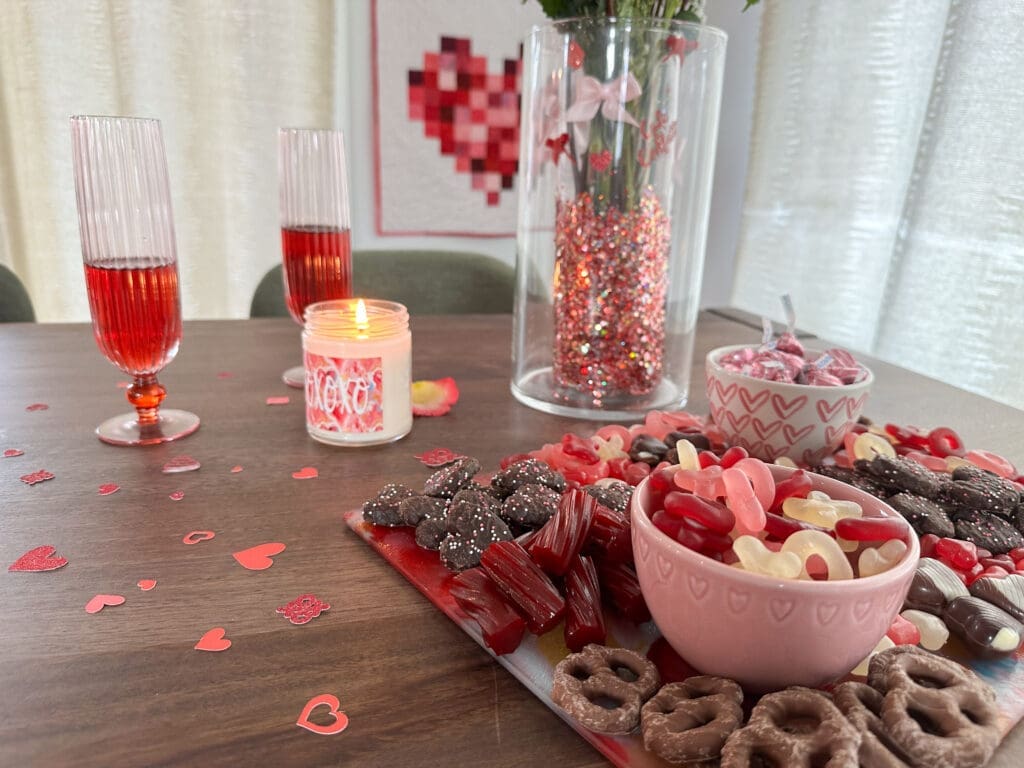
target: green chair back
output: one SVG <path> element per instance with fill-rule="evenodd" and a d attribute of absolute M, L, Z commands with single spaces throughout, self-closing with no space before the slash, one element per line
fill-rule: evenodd
<path fill-rule="evenodd" d="M 35 322 L 34 310 L 29 296 L 22 283 L 15 273 L 3 265 L 0 265 L 0 322 Z"/>
<path fill-rule="evenodd" d="M 513 268 L 491 257 L 481 254 L 438 251 L 354 251 L 353 256 L 353 295 L 402 302 L 412 315 L 511 313 L 513 305 L 515 277 Z M 283 290 L 282 267 L 278 264 L 263 277 L 254 294 L 250 310 L 250 317 L 288 316 Z"/>

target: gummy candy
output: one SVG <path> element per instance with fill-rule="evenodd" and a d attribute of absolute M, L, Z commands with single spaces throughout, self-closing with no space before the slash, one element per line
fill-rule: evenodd
<path fill-rule="evenodd" d="M 757 499 L 763 510 L 767 510 L 771 505 L 775 497 L 775 482 L 768 465 L 758 459 L 752 458 L 745 458 L 736 462 L 733 466 L 744 473 L 750 481 Z"/>
<path fill-rule="evenodd" d="M 827 567 L 829 580 L 845 580 L 854 578 L 853 570 L 847 558 L 834 539 L 824 532 L 808 530 L 795 533 L 788 537 L 783 544 L 781 553 L 793 553 L 800 559 L 801 567 L 801 577 L 809 577 L 805 566 L 809 558 L 816 555 L 824 561 Z"/>
<path fill-rule="evenodd" d="M 901 615 L 897 614 L 893 619 L 892 623 L 886 633 L 895 645 L 916 645 L 920 643 L 921 639 L 921 631 L 916 625 Z"/>
<path fill-rule="evenodd" d="M 722 471 L 722 480 L 726 493 L 726 504 L 736 517 L 737 525 L 743 530 L 749 532 L 759 531 L 763 529 L 765 524 L 765 511 L 747 477 L 743 471 L 735 467 L 731 467 Z"/>
<path fill-rule="evenodd" d="M 933 614 L 918 610 L 904 610 L 900 615 L 918 628 L 920 635 L 919 644 L 925 649 L 931 651 L 937 651 L 945 645 L 949 637 L 949 631 L 942 619 Z"/>
<path fill-rule="evenodd" d="M 855 502 L 829 499 L 826 495 L 813 491 L 805 499 L 792 497 L 783 501 L 783 511 L 786 516 L 824 528 L 832 529 L 838 519 L 846 517 L 859 517 L 863 514 L 861 507 Z"/>
<path fill-rule="evenodd" d="M 855 459 L 861 459 L 870 460 L 879 455 L 883 455 L 891 457 L 895 457 L 896 453 L 891 443 L 884 438 L 869 432 L 865 432 L 857 435 L 853 441 L 852 451 L 848 448 L 848 453 L 852 453 Z"/>
<path fill-rule="evenodd" d="M 1005 478 L 1014 478 L 1016 474 L 1016 470 L 1013 464 L 1003 457 L 990 451 L 976 449 L 967 452 L 963 455 L 966 459 L 981 469 L 986 470 Z"/>
<path fill-rule="evenodd" d="M 849 541 L 860 542 L 886 541 L 890 539 L 899 538 L 906 540 L 911 534 L 911 530 L 906 522 L 902 518 L 890 517 L 864 517 L 860 518 L 841 518 L 835 522 L 836 536 Z"/>
<path fill-rule="evenodd" d="M 685 517 L 695 520 L 712 531 L 722 534 L 726 534 L 730 532 L 735 524 L 735 518 L 733 514 L 726 506 L 714 501 L 707 500 L 695 495 L 676 491 L 668 494 L 665 500 L 664 508 L 666 512 L 677 517 Z"/>
<path fill-rule="evenodd" d="M 778 510 L 786 498 L 797 497 L 805 498 L 813 487 L 810 477 L 802 470 L 797 470 L 788 477 L 776 484 L 775 494 L 769 508 L 772 512 Z"/>
<path fill-rule="evenodd" d="M 958 570 L 968 570 L 974 567 L 979 561 L 978 557 L 977 546 L 972 542 L 951 538 L 944 538 L 936 542 L 934 552 L 951 567 Z"/>
<path fill-rule="evenodd" d="M 908 548 L 907 544 L 899 539 L 892 539 L 876 548 L 870 547 L 861 551 L 858 561 L 858 573 L 861 578 L 879 574 L 892 568 L 902 559 Z"/>
<path fill-rule="evenodd" d="M 932 455 L 943 459 L 950 455 L 963 456 L 965 452 L 965 448 L 963 440 L 955 431 L 948 427 L 937 427 L 928 433 L 927 439 L 928 447 Z"/>
<path fill-rule="evenodd" d="M 733 541 L 733 550 L 737 556 L 742 567 L 748 571 L 774 577 L 789 579 L 796 579 L 803 569 L 803 562 L 799 556 L 792 552 L 773 552 L 766 547 L 764 543 L 754 536 L 742 535 Z"/>

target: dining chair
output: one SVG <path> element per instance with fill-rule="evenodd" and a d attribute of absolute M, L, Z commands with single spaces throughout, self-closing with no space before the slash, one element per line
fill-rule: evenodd
<path fill-rule="evenodd" d="M 30 297 L 17 275 L 7 267 L 0 265 L 0 322 L 35 322 L 35 314 Z"/>
<path fill-rule="evenodd" d="M 411 251 L 369 250 L 352 252 L 353 296 L 401 301 L 413 315 L 462 314 L 489 314 L 508 313 L 512 311 L 515 280 L 514 268 L 492 257 L 476 253 L 437 251 Z M 250 317 L 288 316 L 284 295 L 281 264 L 266 273 L 255 290 L 250 309 Z"/>

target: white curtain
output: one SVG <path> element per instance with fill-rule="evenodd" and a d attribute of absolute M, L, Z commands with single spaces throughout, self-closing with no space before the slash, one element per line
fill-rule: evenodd
<path fill-rule="evenodd" d="M 276 130 L 281 125 L 331 127 L 334 121 L 339 59 L 335 15 L 347 13 L 347 4 L 326 0 L 246 0 L 242 2 L 119 0 L 3 0 L 0 4 L 0 262 L 11 265 L 28 286 L 39 320 L 87 320 L 89 316 L 82 271 L 72 175 L 68 117 L 73 114 L 113 114 L 158 117 L 163 123 L 176 225 L 185 317 L 246 316 L 253 290 L 265 270 L 280 260 L 276 168 Z"/>
<path fill-rule="evenodd" d="M 1024 409 L 1024 86 L 1024 0 L 864 0 L 854 3 L 813 0 L 767 1 L 763 12 L 757 92 L 748 179 L 733 295 L 735 305 L 781 320 L 780 294 L 793 295 L 799 325 L 819 335 Z"/>

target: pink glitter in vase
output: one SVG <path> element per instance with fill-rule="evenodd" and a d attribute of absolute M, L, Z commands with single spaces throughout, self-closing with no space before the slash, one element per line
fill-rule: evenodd
<path fill-rule="evenodd" d="M 662 377 L 668 258 L 670 252 L 671 222 L 654 192 L 648 188 L 632 210 L 623 212 L 613 206 L 599 213 L 589 192 L 580 193 L 575 200 L 558 204 L 555 237 L 556 254 L 554 311 L 555 327 L 553 367 L 558 385 L 590 394 L 596 408 L 612 397 L 646 395 L 656 388 Z"/>

